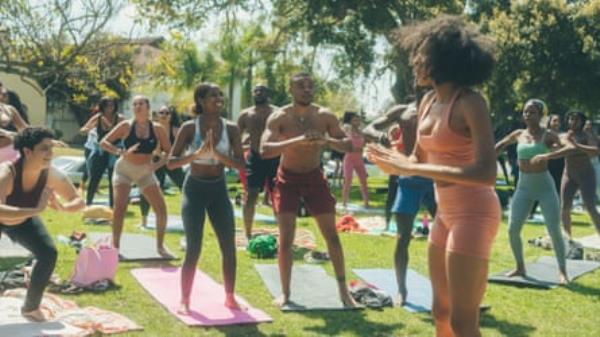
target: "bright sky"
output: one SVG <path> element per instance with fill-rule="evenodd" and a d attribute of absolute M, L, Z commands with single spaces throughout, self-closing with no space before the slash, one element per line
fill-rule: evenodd
<path fill-rule="evenodd" d="M 390 88 L 394 81 L 394 75 L 389 71 L 377 78 L 373 75 L 367 78 L 362 78 L 357 80 L 355 86 L 355 95 L 361 105 L 362 109 L 367 112 L 367 116 L 374 116 L 380 114 L 389 106 L 393 103 L 393 97 L 390 92 Z M 134 24 L 135 19 L 138 15 L 135 5 L 129 4 L 122 9 L 109 25 L 111 31 L 123 35 L 141 36 L 156 35 L 168 36 L 168 30 L 163 28 L 153 32 L 149 31 L 148 27 Z M 190 37 L 195 41 L 201 50 L 205 45 L 200 37 L 211 36 L 218 36 L 218 18 L 213 22 L 208 22 L 202 30 Z M 331 54 L 321 53 L 318 60 L 321 69 L 325 69 L 325 65 L 331 64 Z M 386 47 L 386 41 L 382 39 L 378 41 L 376 48 L 378 54 L 382 54 Z M 334 72 L 322 71 L 321 75 L 330 80 L 335 76 Z M 378 68 L 383 64 L 383 60 L 379 58 L 376 63 L 374 69 Z M 241 16 L 245 16 L 251 19 L 248 14 L 242 13 Z"/>

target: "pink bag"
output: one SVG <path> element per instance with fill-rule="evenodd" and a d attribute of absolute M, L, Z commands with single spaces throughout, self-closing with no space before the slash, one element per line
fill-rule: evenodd
<path fill-rule="evenodd" d="M 70 281 L 77 286 L 88 286 L 96 282 L 103 280 L 113 280 L 117 270 L 119 258 L 118 250 L 108 243 L 108 240 L 102 239 L 97 242 L 94 246 L 82 248 L 77 258 L 73 274 Z"/>

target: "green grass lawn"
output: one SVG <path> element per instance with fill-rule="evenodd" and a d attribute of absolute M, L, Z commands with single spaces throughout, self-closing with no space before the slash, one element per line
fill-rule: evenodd
<path fill-rule="evenodd" d="M 273 317 L 273 323 L 250 326 L 219 328 L 189 328 L 172 316 L 143 289 L 129 273 L 134 268 L 170 264 L 121 263 L 116 278 L 119 288 L 102 294 L 87 294 L 64 296 L 83 306 L 94 306 L 124 314 L 144 327 L 144 331 L 122 334 L 122 336 L 409 336 L 433 336 L 434 331 L 430 314 L 411 314 L 399 308 L 390 308 L 380 311 L 373 310 L 334 312 L 283 313 L 272 305 L 272 299 L 252 265 L 257 262 L 266 263 L 252 259 L 244 251 L 238 251 L 237 291 L 254 306 L 265 311 Z M 551 290 L 537 290 L 489 284 L 484 302 L 493 308 L 483 315 L 481 321 L 483 336 L 508 336 L 513 337 L 536 336 L 544 337 L 557 336 L 600 336 L 600 325 L 597 314 L 600 309 L 600 272 L 596 271 L 581 278 L 567 286 Z M 349 279 L 355 278 L 350 268 L 392 268 L 392 258 L 395 242 L 394 238 L 341 233 Z M 50 210 L 44 213 L 43 218 L 54 237 L 59 234 L 68 235 L 74 230 L 93 231 L 109 231 L 108 227 L 84 225 L 79 214 L 58 213 Z M 203 249 L 199 267 L 216 280 L 222 282 L 219 251 L 216 238 L 210 226 L 205 226 Z M 504 220 L 497 236 L 490 261 L 490 272 L 497 272 L 514 266 L 508 242 L 506 221 Z M 413 241 L 410 248 L 411 256 L 410 267 L 427 276 L 426 241 Z M 57 243 L 59 250 L 59 259 L 56 271 L 63 279 L 70 276 L 76 256 L 73 249 Z M 587 216 L 574 216 L 574 237 L 595 233 Z M 125 232 L 143 232 L 136 227 L 139 220 L 138 205 L 130 205 L 125 224 Z M 383 206 L 385 194 L 375 194 L 375 188 L 386 184 L 380 178 L 371 181 L 371 196 L 373 206 Z M 527 224 L 523 231 L 523 240 L 544 235 L 544 226 Z M 324 250 L 324 244 L 312 219 L 304 218 L 298 220 L 298 225 L 312 230 L 316 235 L 319 248 Z M 527 261 L 553 253 L 525 244 L 524 251 Z M 173 251 L 182 256 L 178 243 L 183 234 L 168 233 L 166 242 Z M 180 213 L 180 194 L 167 197 L 169 214 Z M 359 203 L 360 195 L 355 185 L 351 199 Z M 325 264 L 327 271 L 333 276 L 331 265 Z M 181 259 L 171 265 L 181 265 Z M 236 226 L 243 226 L 238 218 Z"/>

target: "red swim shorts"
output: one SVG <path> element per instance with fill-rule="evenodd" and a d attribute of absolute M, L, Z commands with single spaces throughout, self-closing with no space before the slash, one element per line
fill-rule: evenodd
<path fill-rule="evenodd" d="M 336 201 L 330 191 L 326 180 L 321 169 L 317 168 L 312 171 L 304 173 L 298 173 L 292 172 L 280 167 L 277 173 L 273 195 L 273 201 L 274 211 L 278 214 L 288 213 L 297 214 L 301 197 L 309 213 L 313 216 L 323 214 L 334 214 Z"/>

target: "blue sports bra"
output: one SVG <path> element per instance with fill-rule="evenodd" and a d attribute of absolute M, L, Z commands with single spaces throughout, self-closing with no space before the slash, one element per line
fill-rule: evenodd
<path fill-rule="evenodd" d="M 230 150 L 230 143 L 227 130 L 227 124 L 225 119 L 221 117 L 222 132 L 218 142 L 214 148 L 219 152 L 225 154 L 229 154 Z M 194 152 L 199 149 L 202 145 L 203 141 L 201 135 L 201 122 L 202 116 L 198 116 L 195 120 L 195 130 L 194 139 L 192 143 L 189 148 L 189 153 Z M 216 165 L 219 163 L 218 160 L 214 159 L 210 153 L 206 153 L 201 157 L 193 161 L 193 163 L 203 165 Z"/>

